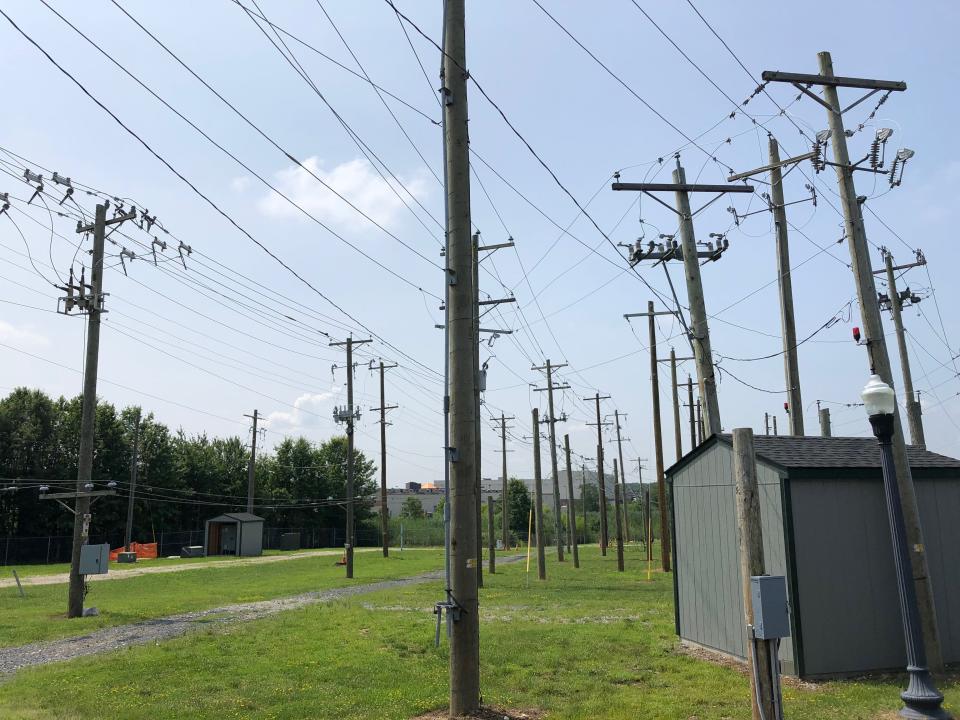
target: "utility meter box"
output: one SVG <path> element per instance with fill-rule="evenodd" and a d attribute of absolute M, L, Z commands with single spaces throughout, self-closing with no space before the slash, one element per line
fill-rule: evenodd
<path fill-rule="evenodd" d="M 759 639 L 770 639 L 790 637 L 790 627 L 786 580 L 784 576 L 752 576 L 750 585 L 753 613 L 753 620 L 754 636 Z"/>
<path fill-rule="evenodd" d="M 80 556 L 79 571 L 81 575 L 104 574 L 108 573 L 110 546 L 106 544 L 92 545 L 88 544 L 82 546 Z"/>

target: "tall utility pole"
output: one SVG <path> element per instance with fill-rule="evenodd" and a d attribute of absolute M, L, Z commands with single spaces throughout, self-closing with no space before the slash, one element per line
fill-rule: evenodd
<path fill-rule="evenodd" d="M 397 367 L 397 363 L 385 364 L 381 358 L 379 363 L 380 397 L 380 407 L 372 410 L 380 412 L 381 468 L 380 499 L 380 519 L 383 557 L 389 557 L 389 519 L 387 505 L 387 475 L 386 428 L 388 424 L 386 420 L 386 411 L 396 409 L 398 405 L 387 405 L 385 401 L 385 370 Z"/>
<path fill-rule="evenodd" d="M 581 480 L 581 499 L 584 528 L 583 541 L 585 545 L 587 541 L 587 510 L 585 494 L 586 476 L 587 475 L 585 463 L 582 463 L 581 468 L 582 475 Z"/>
<path fill-rule="evenodd" d="M 128 497 L 128 504 L 125 537 L 125 551 L 129 552 L 131 548 L 135 493 L 138 473 L 138 458 L 140 425 L 141 419 L 139 409 L 135 418 L 132 452 L 130 467 L 130 485 Z"/>
<path fill-rule="evenodd" d="M 568 497 L 568 511 L 567 515 L 568 527 L 568 536 L 573 558 L 574 567 L 579 569 L 579 556 L 577 539 L 576 534 L 576 521 L 574 491 L 572 472 L 569 435 L 565 433 L 564 438 L 565 462 L 566 466 Z"/>
<path fill-rule="evenodd" d="M 507 449 L 506 445 L 507 435 L 507 421 L 516 419 L 513 416 L 507 417 L 501 412 L 500 425 L 502 461 L 502 495 L 501 499 L 503 524 L 502 525 L 502 544 L 505 551 L 509 548 L 509 499 L 507 465 Z"/>
<path fill-rule="evenodd" d="M 487 499 L 488 531 L 488 550 L 489 574 L 495 574 L 495 528 L 493 499 L 492 495 L 488 495 Z"/>
<path fill-rule="evenodd" d="M 672 191 L 675 195 L 676 208 L 674 212 L 679 218 L 681 241 L 680 247 L 672 246 L 664 252 L 643 253 L 639 243 L 632 257 L 633 263 L 645 259 L 670 260 L 681 256 L 684 266 L 690 312 L 689 339 L 692 345 L 697 368 L 700 396 L 706 404 L 707 426 L 710 435 L 722 432 L 715 375 L 700 268 L 700 258 L 710 261 L 717 260 L 727 247 L 722 236 L 717 239 L 718 247 L 715 251 L 710 243 L 708 251 L 698 252 L 689 197 L 690 193 L 724 194 L 729 193 L 753 193 L 753 186 L 737 186 L 688 184 L 677 153 L 676 157 L 676 168 L 673 172 L 673 184 L 649 183 L 613 183 L 612 189 L 644 192 L 650 195 L 654 192 Z"/>
<path fill-rule="evenodd" d="M 644 507 L 644 503 L 646 498 L 642 476 L 642 471 L 645 466 L 642 464 L 644 459 L 640 458 L 637 458 L 638 475 L 640 486 L 640 502 L 641 522 L 642 542 L 644 546 L 648 545 L 648 539 L 649 535 Z"/>
<path fill-rule="evenodd" d="M 877 292 L 870 263 L 868 245 L 862 214 L 853 179 L 854 166 L 850 162 L 838 91 L 839 87 L 860 88 L 872 94 L 877 91 L 904 91 L 907 83 L 835 76 L 830 53 L 818 53 L 820 75 L 763 71 L 763 81 L 789 82 L 827 108 L 827 112 L 835 167 L 862 321 L 864 326 L 870 369 L 891 387 L 895 387 L 877 299 Z M 899 491 L 903 508 L 913 573 L 926 646 L 928 651 L 931 669 L 938 672 L 943 666 L 932 588 L 919 513 L 899 412 L 895 408 L 895 429 L 892 443 Z M 808 89 L 810 85 L 823 87 L 823 100 Z"/>
<path fill-rule="evenodd" d="M 880 295 L 881 305 L 886 305 L 890 311 L 896 332 L 904 387 L 905 403 L 912 444 L 925 448 L 925 439 L 920 404 L 915 394 L 913 384 L 902 316 L 903 301 L 907 299 L 916 302 L 908 287 L 902 296 L 897 289 L 892 256 L 889 252 L 885 252 L 884 257 L 888 288 L 887 296 Z M 920 254 L 921 261 L 897 269 L 927 264 Z"/>
<path fill-rule="evenodd" d="M 554 387 L 552 372 L 559 368 L 566 367 L 566 364 L 554 365 L 547 358 L 545 366 L 534 366 L 532 370 L 545 370 L 547 377 L 547 388 L 535 388 L 536 392 L 546 390 L 548 397 L 548 407 L 549 417 L 545 420 L 549 428 L 550 450 L 555 530 L 558 561 L 562 562 L 564 558 L 564 543 L 563 539 L 557 457 L 557 447 L 555 429 L 556 424 L 559 420 L 555 417 L 553 393 L 554 389 L 570 389 L 569 383 Z"/>
<path fill-rule="evenodd" d="M 480 326 L 480 307 L 515 302 L 515 297 L 499 299 L 480 299 L 479 275 L 480 253 L 514 246 L 513 239 L 505 243 L 484 246 L 480 246 L 480 235 L 479 231 L 472 236 L 472 264 L 474 300 L 473 305 L 473 361 L 474 383 L 475 477 L 476 527 L 478 556 L 476 569 L 479 588 L 483 588 L 482 535 L 482 461 L 481 449 L 482 443 L 481 420 L 481 393 L 485 388 L 485 366 L 481 369 L 479 352 L 480 346 L 480 335 L 483 330 Z"/>
<path fill-rule="evenodd" d="M 790 434 L 794 436 L 804 436 L 803 410 L 800 385 L 797 340 L 794 314 L 791 270 L 789 254 L 788 232 L 778 142 L 771 134 L 769 138 L 769 159 L 772 166 L 770 171 L 771 197 L 776 233 L 777 260 L 784 364 L 790 427 Z"/>
<path fill-rule="evenodd" d="M 698 446 L 697 433 L 696 408 L 694 402 L 692 378 L 688 375 L 687 382 L 687 396 L 688 400 L 687 404 L 689 413 L 690 436 L 691 450 Z"/>
<path fill-rule="evenodd" d="M 798 346 L 796 334 L 788 237 L 788 229 L 782 167 L 792 165 L 814 157 L 814 153 L 809 153 L 793 158 L 781 160 L 778 141 L 770 134 L 768 140 L 769 164 L 763 167 L 729 176 L 728 182 L 741 180 L 765 171 L 769 172 L 770 191 L 769 208 L 773 215 L 775 228 L 777 264 L 785 379 L 787 394 L 787 409 L 791 435 L 800 436 L 804 435 L 802 405 L 797 350 Z"/>
<path fill-rule="evenodd" d="M 600 544 L 601 554 L 605 556 L 609 541 L 607 515 L 607 505 L 604 474 L 604 465 L 602 431 L 603 426 L 611 424 L 607 422 L 601 420 L 600 400 L 609 399 L 610 396 L 602 396 L 598 393 L 592 398 L 584 398 L 584 400 L 594 400 L 596 411 L 596 423 L 585 423 L 589 425 L 597 425 L 597 474 L 600 518 Z"/>
<path fill-rule="evenodd" d="M 680 416 L 677 375 L 677 361 L 675 349 L 671 347 L 670 354 L 671 381 L 673 408 L 675 449 L 677 461 L 682 457 L 681 421 Z"/>
<path fill-rule="evenodd" d="M 831 437 L 831 421 L 829 408 L 819 408 L 818 413 L 821 432 L 821 436 L 826 437 Z"/>
<path fill-rule="evenodd" d="M 347 446 L 346 515 L 345 549 L 346 561 L 346 578 L 353 578 L 354 572 L 354 550 L 356 538 L 354 524 L 355 497 L 354 480 L 354 428 L 355 420 L 359 418 L 359 409 L 354 409 L 353 385 L 355 369 L 353 361 L 353 345 L 367 343 L 372 340 L 354 340 L 351 335 L 344 341 L 331 342 L 330 346 L 346 346 L 347 404 L 345 408 L 335 408 L 333 414 L 335 422 L 342 422 L 346 424 Z"/>
<path fill-rule="evenodd" d="M 618 480 L 618 461 L 615 457 L 613 461 L 613 469 L 615 500 L 615 515 L 617 564 L 619 573 L 624 571 L 624 543 L 623 526 L 621 517 L 622 507 L 621 497 L 622 485 Z"/>
<path fill-rule="evenodd" d="M 704 421 L 702 409 L 703 407 L 700 396 L 698 397 L 696 402 L 697 420 L 698 444 L 702 443 L 706 436 L 704 425 Z"/>
<path fill-rule="evenodd" d="M 72 551 L 68 596 L 68 618 L 82 617 L 85 588 L 84 576 L 80 572 L 80 558 L 82 546 L 87 543 L 91 518 L 91 502 L 87 486 L 91 484 L 95 438 L 96 404 L 101 316 L 104 312 L 103 275 L 104 251 L 107 225 L 115 225 L 136 217 L 136 210 L 107 220 L 106 215 L 108 203 L 97 205 L 94 224 L 76 227 L 78 233 L 93 232 L 93 247 L 90 295 L 84 302 L 88 320 L 81 418 L 81 425 Z M 83 287 L 80 294 L 86 293 Z"/>
<path fill-rule="evenodd" d="M 660 416 L 660 406 L 656 330 L 656 323 L 655 319 L 657 315 L 674 315 L 668 311 L 654 311 L 654 301 L 648 301 L 648 309 L 646 313 L 636 313 L 624 317 L 643 316 L 648 317 L 648 324 L 651 371 L 652 415 L 654 434 L 655 457 L 658 489 L 658 501 L 660 506 L 662 567 L 665 572 L 670 571 L 671 563 L 670 557 L 671 547 L 667 517 L 666 491 L 664 475 L 664 465 Z M 699 280 L 699 268 L 697 272 Z"/>
<path fill-rule="evenodd" d="M 465 41 L 465 0 L 448 0 L 444 4 L 444 22 L 441 88 L 443 112 L 444 168 L 446 211 L 446 252 L 448 380 L 450 446 L 446 449 L 450 471 L 450 603 L 456 603 L 448 611 L 450 618 L 450 717 L 475 713 L 480 707 L 479 667 L 479 635 L 477 565 L 480 550 L 477 545 L 476 466 L 475 386 L 473 328 L 475 298 L 472 265 L 467 88 L 467 69 Z"/>
<path fill-rule="evenodd" d="M 537 551 L 538 573 L 538 579 L 546 580 L 545 552 L 544 547 L 543 528 L 542 472 L 541 467 L 539 416 L 538 410 L 535 406 L 532 410 L 532 419 L 534 462 L 535 496 L 535 505 L 534 509 Z"/>
<path fill-rule="evenodd" d="M 621 471 L 620 476 L 620 482 L 623 492 L 621 497 L 624 505 L 624 533 L 626 542 L 630 542 L 629 521 L 627 515 L 627 498 L 625 481 L 626 472 L 623 457 L 620 418 L 627 415 L 620 416 L 618 410 L 615 409 L 614 418 L 615 416 L 615 426 L 617 438 L 619 465 Z"/>
<path fill-rule="evenodd" d="M 251 451 L 248 460 L 248 477 L 247 500 L 247 512 L 252 514 L 254 508 L 255 482 L 256 447 L 258 432 L 258 422 L 259 416 L 258 411 L 256 408 L 252 415 L 243 415 L 252 419 L 252 426 Z"/>

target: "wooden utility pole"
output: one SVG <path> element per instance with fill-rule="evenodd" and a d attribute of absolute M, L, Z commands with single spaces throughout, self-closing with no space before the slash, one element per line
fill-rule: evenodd
<path fill-rule="evenodd" d="M 584 531 L 582 540 L 585 545 L 587 542 L 587 510 L 585 493 L 586 477 L 587 473 L 585 463 L 582 463 L 581 468 L 582 475 L 581 478 L 581 496 L 582 512 L 584 524 Z"/>
<path fill-rule="evenodd" d="M 907 88 L 904 82 L 834 76 L 830 52 L 820 52 L 818 56 L 820 75 L 763 71 L 764 82 L 789 82 L 827 108 L 833 156 L 848 243 L 871 370 L 890 386 L 895 387 L 881 319 L 860 202 L 857 196 L 853 178 L 854 167 L 850 160 L 838 87 L 858 88 L 872 93 L 878 91 L 902 91 Z M 895 407 L 894 416 L 895 428 L 892 444 L 899 492 L 903 509 L 914 580 L 930 667 L 934 672 L 942 670 L 943 664 L 936 614 L 920 517 L 899 411 Z M 823 99 L 808 90 L 811 85 L 822 86 Z"/>
<path fill-rule="evenodd" d="M 613 474 L 614 480 L 615 502 L 616 532 L 616 546 L 618 571 L 624 572 L 624 545 L 623 526 L 621 518 L 622 506 L 621 498 L 622 490 L 622 486 L 618 481 L 618 461 L 615 457 L 613 461 Z"/>
<path fill-rule="evenodd" d="M 380 412 L 380 422 L 381 465 L 380 502 L 380 519 L 383 557 L 389 557 L 389 517 L 387 505 L 387 464 L 386 441 L 386 428 L 388 424 L 386 420 L 386 412 L 391 409 L 396 409 L 398 405 L 387 405 L 385 401 L 385 370 L 397 367 L 397 363 L 386 365 L 381 358 L 379 363 L 380 397 L 380 407 L 372 409 Z"/>
<path fill-rule="evenodd" d="M 777 416 L 773 414 L 772 418 L 773 432 L 774 437 L 778 435 L 778 433 Z"/>
<path fill-rule="evenodd" d="M 905 401 L 907 417 L 912 443 L 925 449 L 925 439 L 922 421 L 921 406 L 915 394 L 913 384 L 902 316 L 903 299 L 897 289 L 892 256 L 889 252 L 885 252 L 884 257 L 888 288 L 888 303 L 896 332 L 902 373 L 903 377 Z"/>
<path fill-rule="evenodd" d="M 504 550 L 509 549 L 509 499 L 507 465 L 507 448 L 506 444 L 507 436 L 507 421 L 516 419 L 513 416 L 507 417 L 501 412 L 500 425 L 501 441 L 502 463 L 502 494 L 501 501 L 503 522 L 502 525 L 502 545 Z"/>
<path fill-rule="evenodd" d="M 247 512 L 252 514 L 254 509 L 255 487 L 256 444 L 257 443 L 259 414 L 256 408 L 252 415 L 246 415 L 244 416 L 252 419 L 251 451 L 248 460 L 248 477 L 247 500 Z"/>
<path fill-rule="evenodd" d="M 698 444 L 702 443 L 704 441 L 706 434 L 705 432 L 701 398 L 698 397 L 696 402 L 697 420 Z"/>
<path fill-rule="evenodd" d="M 103 270 L 106 227 L 136 217 L 136 211 L 107 220 L 106 215 L 108 203 L 97 205 L 93 225 L 77 226 L 77 233 L 93 232 L 93 246 L 90 294 L 84 303 L 88 316 L 81 417 L 81 423 L 72 550 L 68 595 L 68 618 L 82 617 L 85 591 L 84 577 L 80 572 L 80 558 L 82 546 L 88 541 L 91 518 L 91 501 L 87 485 L 91 485 L 94 453 L 98 370 L 101 317 L 104 312 Z M 81 289 L 81 295 L 85 295 L 86 287 Z"/>
<path fill-rule="evenodd" d="M 818 413 L 821 432 L 821 436 L 826 437 L 831 437 L 831 421 L 829 408 L 819 408 Z"/>
<path fill-rule="evenodd" d="M 710 435 L 721 433 L 721 425 L 714 366 L 700 270 L 700 262 L 698 258 L 688 190 L 679 188 L 675 193 L 677 209 L 680 219 L 680 230 L 690 311 L 690 329 L 700 388 L 700 396 L 706 403 L 707 428 Z M 682 185 L 686 183 L 685 172 L 677 160 L 677 167 L 673 172 L 673 180 L 675 184 Z M 665 511 L 661 498 L 661 514 Z"/>
<path fill-rule="evenodd" d="M 479 350 L 480 344 L 480 327 L 479 323 L 480 313 L 479 268 L 479 231 L 472 236 L 472 261 L 471 266 L 474 301 L 472 305 L 473 320 L 472 335 L 473 386 L 474 458 L 474 485 L 476 520 L 475 524 L 477 556 L 476 568 L 478 589 L 483 587 L 482 536 L 482 462 L 481 447 L 482 441 L 480 400 L 481 388 Z"/>
<path fill-rule="evenodd" d="M 688 375 L 687 384 L 687 395 L 688 401 L 687 403 L 689 415 L 690 435 L 691 450 L 697 447 L 698 444 L 697 433 L 696 408 L 694 402 L 692 378 Z"/>
<path fill-rule="evenodd" d="M 444 167 L 447 245 L 447 314 L 450 427 L 451 445 L 447 450 L 450 467 L 451 597 L 456 604 L 453 610 L 450 637 L 450 717 L 475 713 L 480 707 L 478 587 L 476 566 L 480 550 L 477 544 L 475 394 L 476 375 L 473 361 L 474 347 L 473 339 L 475 294 L 472 269 L 467 84 L 465 36 L 465 0 L 447 0 L 443 7 L 443 47 L 441 89 L 443 112 Z"/>
<path fill-rule="evenodd" d="M 779 290 L 784 364 L 790 427 L 790 434 L 794 436 L 804 436 L 803 415 L 799 373 L 798 350 L 793 303 L 792 281 L 788 237 L 788 230 L 778 142 L 771 134 L 769 138 L 770 182 L 770 190 L 772 209 L 775 223 Z"/>
<path fill-rule="evenodd" d="M 573 558 L 574 567 L 579 569 L 579 561 L 578 544 L 576 534 L 576 521 L 574 491 L 572 472 L 569 435 L 565 433 L 564 438 L 565 459 L 568 490 L 568 536 Z"/>
<path fill-rule="evenodd" d="M 745 630 L 747 634 L 748 662 L 758 671 L 750 673 L 751 701 L 754 720 L 775 718 L 770 668 L 769 645 L 765 642 L 753 643 L 751 630 L 753 623 L 751 577 L 765 575 L 762 529 L 753 437 L 753 431 L 748 428 L 735 428 L 733 432 L 733 468 L 736 486 L 736 507 L 739 543 L 741 589 L 743 600 Z"/>
<path fill-rule="evenodd" d="M 602 437 L 602 427 L 611 424 L 601 420 L 600 400 L 609 399 L 610 396 L 602 396 L 598 393 L 592 398 L 584 398 L 584 400 L 594 400 L 596 411 L 596 423 L 585 423 L 589 425 L 596 425 L 597 429 L 597 475 L 600 519 L 600 547 L 602 556 L 605 556 L 609 542 L 607 515 L 607 504 L 604 473 L 603 442 Z"/>
<path fill-rule="evenodd" d="M 347 406 L 344 408 L 334 407 L 334 421 L 345 423 L 347 439 L 346 521 L 345 544 L 346 566 L 346 578 L 354 578 L 354 550 L 356 542 L 355 523 L 354 450 L 354 435 L 355 421 L 360 417 L 359 409 L 354 409 L 354 396 L 353 389 L 355 369 L 353 358 L 353 345 L 368 343 L 372 340 L 354 340 L 351 335 L 344 341 L 331 341 L 330 346 L 346 346 Z"/>
<path fill-rule="evenodd" d="M 672 390 L 674 428 L 675 451 L 677 461 L 683 456 L 682 448 L 681 424 L 678 389 L 677 372 L 677 359 L 675 349 L 671 347 L 670 354 L 671 384 Z"/>
<path fill-rule="evenodd" d="M 652 410 L 655 456 L 661 525 L 661 545 L 662 567 L 665 572 L 670 571 L 671 563 L 671 547 L 667 517 L 666 494 L 660 413 L 659 380 L 657 354 L 656 327 L 655 316 L 660 315 L 673 315 L 673 312 L 665 311 L 655 312 L 653 301 L 648 301 L 648 309 L 646 313 L 638 313 L 626 315 L 624 317 L 643 316 L 648 317 L 648 324 L 651 376 Z M 699 268 L 696 275 L 699 279 Z"/>
<path fill-rule="evenodd" d="M 816 153 L 809 153 L 781 161 L 778 142 L 771 134 L 768 138 L 769 164 L 759 168 L 729 176 L 728 182 L 734 182 L 765 172 L 769 172 L 770 192 L 768 207 L 773 214 L 776 242 L 777 264 L 785 379 L 787 391 L 787 401 L 786 405 L 791 435 L 802 436 L 804 432 L 797 350 L 798 346 L 796 334 L 788 237 L 788 224 L 786 214 L 786 203 L 783 188 L 783 167 L 814 158 Z"/>
<path fill-rule="evenodd" d="M 625 465 L 623 461 L 623 454 L 620 419 L 622 417 L 626 417 L 626 415 L 620 416 L 618 410 L 614 412 L 617 438 L 619 465 L 621 472 L 620 483 L 623 489 L 622 498 L 624 506 L 624 533 L 626 542 L 630 542 L 629 520 L 627 516 L 627 498 L 625 482 Z"/>
<path fill-rule="evenodd" d="M 138 472 L 138 459 L 140 424 L 141 418 L 139 409 L 135 418 L 132 451 L 130 467 L 130 485 L 128 497 L 127 517 L 125 535 L 125 551 L 130 552 L 132 537 L 132 531 L 134 511 L 135 492 L 136 488 Z"/>
<path fill-rule="evenodd" d="M 643 192 L 650 195 L 655 192 L 674 192 L 676 205 L 675 212 L 679 219 L 681 242 L 679 246 L 672 244 L 666 251 L 644 253 L 638 245 L 631 258 L 635 263 L 645 259 L 655 259 L 659 262 L 681 258 L 684 265 L 690 315 L 689 339 L 694 351 L 701 397 L 706 404 L 707 428 L 710 435 L 721 432 L 721 425 L 716 383 L 700 268 L 700 260 L 713 261 L 720 257 L 728 245 L 722 235 L 717 238 L 718 247 L 701 252 L 697 248 L 689 197 L 690 193 L 722 194 L 727 193 L 754 193 L 754 187 L 746 185 L 716 185 L 687 183 L 684 170 L 680 164 L 678 152 L 675 156 L 676 162 L 672 184 L 654 183 L 613 183 L 612 189 Z"/>
<path fill-rule="evenodd" d="M 489 574 L 495 574 L 495 533 L 494 510 L 493 499 L 492 495 L 488 495 L 487 500 L 488 532 L 488 550 Z"/>
<path fill-rule="evenodd" d="M 542 580 L 546 579 L 545 554 L 543 532 L 543 511 L 542 484 L 539 418 L 538 410 L 536 407 L 532 409 L 535 493 L 535 525 L 537 549 L 538 573 L 538 578 Z"/>
<path fill-rule="evenodd" d="M 555 429 L 556 423 L 560 421 L 555 417 L 553 393 L 554 389 L 570 389 L 569 383 L 554 387 L 552 372 L 567 365 L 552 365 L 548 358 L 544 366 L 534 366 L 533 370 L 545 370 L 547 377 L 547 388 L 535 388 L 536 391 L 546 391 L 548 395 L 548 409 L 549 417 L 545 420 L 549 428 L 550 452 L 553 498 L 553 504 L 557 554 L 558 561 L 564 562 L 564 543 L 562 525 L 557 457 L 557 447 Z"/>

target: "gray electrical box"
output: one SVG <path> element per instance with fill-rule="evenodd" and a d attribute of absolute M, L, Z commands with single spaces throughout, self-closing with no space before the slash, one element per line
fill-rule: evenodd
<path fill-rule="evenodd" d="M 790 637 L 790 627 L 786 580 L 784 576 L 752 576 L 750 585 L 752 602 L 754 635 L 759 639 L 770 639 Z"/>
<path fill-rule="evenodd" d="M 109 544 L 92 545 L 88 544 L 81 547 L 79 571 L 81 575 L 104 574 L 108 573 L 109 558 L 110 548 Z"/>

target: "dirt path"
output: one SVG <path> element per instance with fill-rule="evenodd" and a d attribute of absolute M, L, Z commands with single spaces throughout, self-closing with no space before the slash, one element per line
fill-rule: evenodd
<path fill-rule="evenodd" d="M 256 620 L 280 612 L 354 596 L 441 579 L 441 571 L 435 571 L 412 577 L 311 592 L 277 599 L 230 605 L 160 618 L 98 630 L 88 635 L 0 649 L 0 675 L 12 673 L 21 668 L 71 660 L 79 657 L 117 650 L 128 646 L 170 639 L 192 631 L 219 624 Z"/>
<path fill-rule="evenodd" d="M 127 569 L 112 568 L 110 573 L 86 576 L 87 582 L 123 579 L 148 574 L 177 572 L 222 567 L 231 567 L 248 564 L 261 564 L 313 557 L 342 555 L 343 551 L 339 549 L 325 549 L 323 550 L 309 550 L 281 555 L 272 555 L 244 558 L 237 558 L 205 562 L 181 563 L 166 565 L 155 565 L 143 567 L 131 566 Z M 31 586 L 67 583 L 69 579 L 69 572 L 56 574 L 21 577 L 20 581 L 23 586 Z M 0 579 L 0 588 L 12 587 L 16 584 L 14 579 Z M 356 548 L 355 553 L 380 551 L 379 548 Z"/>
<path fill-rule="evenodd" d="M 276 599 L 229 605 L 101 629 L 87 635 L 0 649 L 0 676 L 16 672 L 21 668 L 71 660 L 76 658 L 120 649 L 128 646 L 171 639 L 192 631 L 220 624 L 256 620 L 284 611 L 393 588 L 408 586 L 441 579 L 443 572 L 438 570 L 410 577 L 305 593 Z M 522 554 L 498 558 L 498 563 L 506 564 L 522 561 Z"/>

